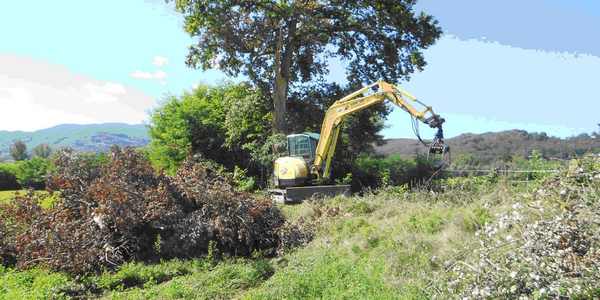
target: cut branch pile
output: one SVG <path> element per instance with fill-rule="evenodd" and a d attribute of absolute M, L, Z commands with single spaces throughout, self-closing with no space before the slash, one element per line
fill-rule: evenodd
<path fill-rule="evenodd" d="M 267 199 L 259 198 L 247 193 L 237 192 L 227 178 L 206 164 L 189 159 L 174 177 L 157 174 L 144 156 L 132 149 L 113 149 L 109 163 L 104 166 L 99 166 L 86 156 L 64 150 L 56 159 L 56 171 L 47 184 L 52 191 L 59 191 L 62 201 L 50 209 L 40 208 L 41 197 L 33 193 L 23 196 L 18 196 L 12 204 L 0 207 L 0 256 L 3 264 L 15 263 L 18 268 L 27 268 L 36 265 L 44 265 L 56 270 L 79 274 L 113 268 L 131 260 L 151 261 L 163 258 L 187 258 L 205 255 L 211 246 L 217 254 L 249 256 L 256 250 L 270 256 L 291 245 L 299 245 L 309 240 L 311 236 L 302 232 L 299 226 L 287 224 L 280 210 Z"/>

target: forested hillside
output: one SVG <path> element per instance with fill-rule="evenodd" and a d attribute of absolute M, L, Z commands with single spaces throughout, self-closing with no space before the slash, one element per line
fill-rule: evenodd
<path fill-rule="evenodd" d="M 26 144 L 28 149 L 32 149 L 36 146 L 42 144 L 48 144 L 51 148 L 55 149 L 63 147 L 70 147 L 78 151 L 95 152 L 107 151 L 113 145 L 138 147 L 146 145 L 149 141 L 147 129 L 143 124 L 132 125 L 120 123 L 106 123 L 102 124 L 92 124 L 86 125 L 64 124 L 49 128 L 32 132 L 18 131 L 0 131 L 0 158 L 9 158 L 8 150 L 11 144 L 16 140 L 21 140 Z"/>
<path fill-rule="evenodd" d="M 574 137 L 563 139 L 550 136 L 544 133 L 531 133 L 521 130 L 510 130 L 512 131 L 494 132 L 479 134 L 466 133 L 446 140 L 451 148 L 453 157 L 463 159 L 470 160 L 472 164 L 488 165 L 497 162 L 510 160 L 513 156 L 528 157 L 534 149 L 538 151 L 547 159 L 566 159 L 581 155 L 587 152 L 600 152 L 600 136 L 584 134 Z M 427 148 L 414 139 L 388 139 L 384 145 L 376 147 L 376 153 L 388 156 L 394 154 L 410 157 L 414 156 L 418 153 L 426 154 Z"/>

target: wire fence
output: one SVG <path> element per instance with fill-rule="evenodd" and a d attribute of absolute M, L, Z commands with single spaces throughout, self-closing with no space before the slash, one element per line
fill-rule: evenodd
<path fill-rule="evenodd" d="M 561 171 L 559 170 L 554 170 L 556 169 L 548 170 L 522 170 L 500 169 L 445 169 L 441 171 L 443 172 L 462 173 L 491 173 L 493 172 L 501 174 L 504 173 L 553 173 L 558 173 Z"/>
<path fill-rule="evenodd" d="M 529 183 L 537 178 L 535 177 L 543 176 L 543 174 L 557 174 L 561 171 L 557 169 L 509 169 L 495 168 L 497 169 L 443 169 L 436 173 L 433 177 L 438 176 L 436 175 L 442 173 L 449 174 L 453 174 L 458 177 L 471 176 L 481 176 L 489 174 L 495 174 L 498 176 L 504 177 L 507 181 L 514 183 Z"/>

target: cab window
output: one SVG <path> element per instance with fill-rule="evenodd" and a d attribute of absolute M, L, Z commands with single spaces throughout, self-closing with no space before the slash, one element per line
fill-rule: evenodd
<path fill-rule="evenodd" d="M 302 157 L 306 159 L 311 158 L 314 150 L 314 146 L 309 137 L 305 136 L 294 136 L 292 137 L 288 137 L 288 148 L 289 156 Z"/>

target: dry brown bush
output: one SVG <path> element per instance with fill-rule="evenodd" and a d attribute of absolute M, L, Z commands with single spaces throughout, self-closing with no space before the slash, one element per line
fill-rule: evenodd
<path fill-rule="evenodd" d="M 154 171 L 144 156 L 133 149 L 116 149 L 111 152 L 110 162 L 101 167 L 88 157 L 69 151 L 60 152 L 56 160 L 56 172 L 49 180 L 50 191 L 60 191 L 62 201 L 50 209 L 42 209 L 39 205 L 41 199 L 32 193 L 16 198 L 12 205 L 3 208 L 3 214 L 10 216 L 10 226 L 0 222 L 0 255 L 13 255 L 19 268 L 44 265 L 53 269 L 78 274 L 110 269 L 130 260 L 148 261 L 164 258 L 185 258 L 203 256 L 209 251 L 215 251 L 220 255 L 250 255 L 256 251 L 269 255 L 275 255 L 284 240 L 286 245 L 298 245 L 310 239 L 308 235 L 302 235 L 298 226 L 287 224 L 280 210 L 267 199 L 259 198 L 247 193 L 237 192 L 229 180 L 207 164 L 189 159 L 173 178 Z M 302 236 L 302 242 L 290 241 Z"/>

